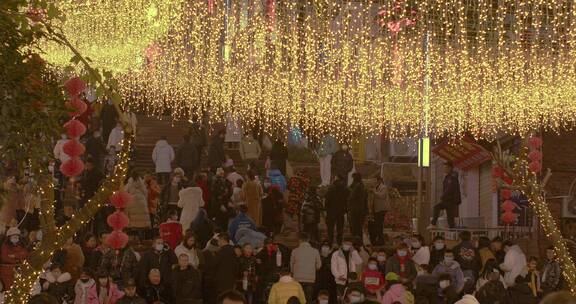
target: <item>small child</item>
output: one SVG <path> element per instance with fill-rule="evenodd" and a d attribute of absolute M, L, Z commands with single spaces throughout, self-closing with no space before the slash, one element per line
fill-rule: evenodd
<path fill-rule="evenodd" d="M 541 293 L 540 278 L 540 274 L 537 268 L 538 264 L 538 260 L 535 256 L 531 256 L 528 261 L 526 273 L 524 276 L 525 280 L 530 288 L 534 297 L 538 297 Z"/>
<path fill-rule="evenodd" d="M 558 290 L 559 285 L 561 277 L 561 271 L 560 266 L 557 260 L 555 248 L 551 246 L 546 249 L 546 259 L 543 266 L 542 270 L 541 283 L 541 288 L 545 296 L 546 295 L 557 290 Z"/>
<path fill-rule="evenodd" d="M 183 235 L 182 231 L 183 231 L 182 225 L 178 221 L 178 215 L 177 210 L 170 210 L 168 214 L 168 218 L 166 222 L 160 224 L 159 231 L 160 236 L 171 249 L 174 250 L 182 240 Z"/>
<path fill-rule="evenodd" d="M 366 291 L 369 296 L 376 296 L 377 292 L 382 289 L 385 285 L 385 280 L 383 275 L 378 269 L 378 262 L 376 258 L 372 257 L 368 259 L 368 263 L 362 274 L 361 281 L 363 284 Z"/>

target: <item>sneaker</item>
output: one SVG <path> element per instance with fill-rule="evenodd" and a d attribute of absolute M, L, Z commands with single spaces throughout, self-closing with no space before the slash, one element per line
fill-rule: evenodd
<path fill-rule="evenodd" d="M 439 228 L 435 225 L 431 224 L 427 227 L 427 230 L 431 230 Z"/>

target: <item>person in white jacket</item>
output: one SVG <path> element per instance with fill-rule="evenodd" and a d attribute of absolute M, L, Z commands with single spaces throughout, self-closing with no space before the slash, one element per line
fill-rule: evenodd
<path fill-rule="evenodd" d="M 514 286 L 516 277 L 520 275 L 526 266 L 527 264 L 526 257 L 522 250 L 519 246 L 515 244 L 511 241 L 507 241 L 504 245 L 505 256 L 504 261 L 505 262 L 500 265 L 500 269 L 505 272 L 504 276 L 504 280 L 508 288 L 509 287 Z"/>
<path fill-rule="evenodd" d="M 354 249 L 352 241 L 349 239 L 345 239 L 342 243 L 341 248 L 332 254 L 331 263 L 331 272 L 335 279 L 337 286 L 338 295 L 342 297 L 344 293 L 348 280 L 348 273 L 358 273 L 359 268 L 358 270 L 357 266 L 362 264 L 363 260 L 355 249 Z"/>
<path fill-rule="evenodd" d="M 171 165 L 175 158 L 175 153 L 173 148 L 169 145 L 165 136 L 164 136 L 159 140 L 157 141 L 152 154 L 152 159 L 155 165 L 155 173 L 157 174 L 157 178 L 160 184 L 164 186 L 168 183 L 172 169 Z"/>
<path fill-rule="evenodd" d="M 414 235 L 411 240 L 412 255 L 412 259 L 417 266 L 424 265 L 429 265 L 430 259 L 430 251 L 429 247 L 424 245 L 424 238 L 420 235 Z"/>
<path fill-rule="evenodd" d="M 199 207 L 204 207 L 205 203 L 202 196 L 203 192 L 201 188 L 195 185 L 191 185 L 180 190 L 179 195 L 178 207 L 182 208 L 182 212 L 180 218 L 180 222 L 184 230 L 189 229 L 192 222 L 196 217 L 198 213 Z"/>
<path fill-rule="evenodd" d="M 66 134 L 61 134 L 61 139 L 58 140 L 55 145 L 53 151 L 54 157 L 62 163 L 63 163 L 70 159 L 70 157 L 63 151 L 63 147 L 69 140 Z"/>
<path fill-rule="evenodd" d="M 112 147 L 114 147 L 115 151 L 119 151 L 122 150 L 122 145 L 121 145 L 124 138 L 124 131 L 123 126 L 121 122 L 118 122 L 115 128 L 113 128 L 108 138 L 108 140 L 106 148 L 108 151 Z"/>

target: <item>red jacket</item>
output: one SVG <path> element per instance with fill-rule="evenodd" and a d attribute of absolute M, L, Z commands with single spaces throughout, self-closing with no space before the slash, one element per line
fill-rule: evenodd
<path fill-rule="evenodd" d="M 361 281 L 363 284 L 366 290 L 373 294 L 375 293 L 385 285 L 385 279 L 381 272 L 377 270 L 371 270 L 367 268 L 363 271 L 361 278 Z"/>
<path fill-rule="evenodd" d="M 169 246 L 173 251 L 177 245 L 181 242 L 183 235 L 182 225 L 178 222 L 169 220 L 166 222 L 161 224 L 159 228 L 159 232 L 161 237 Z"/>

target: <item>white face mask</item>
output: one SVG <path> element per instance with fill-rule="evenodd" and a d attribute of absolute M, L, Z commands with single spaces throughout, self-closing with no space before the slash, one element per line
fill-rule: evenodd
<path fill-rule="evenodd" d="M 63 140 L 67 139 L 67 135 L 65 134 L 61 134 L 61 139 L 65 139 Z"/>
<path fill-rule="evenodd" d="M 443 289 L 444 289 L 450 286 L 450 281 L 446 280 L 442 280 L 444 281 L 440 281 L 439 284 L 440 288 Z"/>
<path fill-rule="evenodd" d="M 352 296 L 349 296 L 349 299 L 350 303 L 360 303 L 364 301 L 363 295 L 359 296 L 353 295 L 355 296 L 350 295 Z"/>
<path fill-rule="evenodd" d="M 446 263 L 450 263 L 454 262 L 454 257 L 445 257 L 444 260 Z"/>
<path fill-rule="evenodd" d="M 51 173 L 55 172 L 54 171 L 54 166 L 55 165 L 52 164 L 48 165 L 48 171 Z"/>
<path fill-rule="evenodd" d="M 164 244 L 155 244 L 154 247 L 156 251 L 162 251 L 164 248 Z"/>
<path fill-rule="evenodd" d="M 10 241 L 14 244 L 17 244 L 19 241 L 19 236 L 15 235 L 10 237 Z"/>
<path fill-rule="evenodd" d="M 416 249 L 418 249 L 422 246 L 421 245 L 419 241 L 414 241 L 416 242 L 412 242 L 412 247 Z"/>
<path fill-rule="evenodd" d="M 321 255 L 325 257 L 326 257 L 330 254 L 331 250 L 329 246 L 322 246 L 321 251 Z"/>
<path fill-rule="evenodd" d="M 371 270 L 377 270 L 378 268 L 376 264 L 370 263 L 372 264 L 368 264 L 368 268 Z"/>
<path fill-rule="evenodd" d="M 379 262 L 383 262 L 386 261 L 386 256 L 384 256 L 380 255 L 376 257 Z"/>
<path fill-rule="evenodd" d="M 350 250 L 352 246 L 348 244 L 344 244 L 343 246 L 342 244 L 342 250 L 344 251 L 348 251 Z"/>
<path fill-rule="evenodd" d="M 442 243 L 438 242 L 439 243 L 435 243 L 434 246 L 436 250 L 440 250 L 444 249 L 445 245 L 446 244 Z"/>
<path fill-rule="evenodd" d="M 328 304 L 329 302 L 329 300 L 327 299 L 322 299 L 317 302 L 320 304 Z"/>
<path fill-rule="evenodd" d="M 407 251 L 403 250 L 399 250 L 397 253 L 399 257 L 405 257 L 407 255 Z"/>

